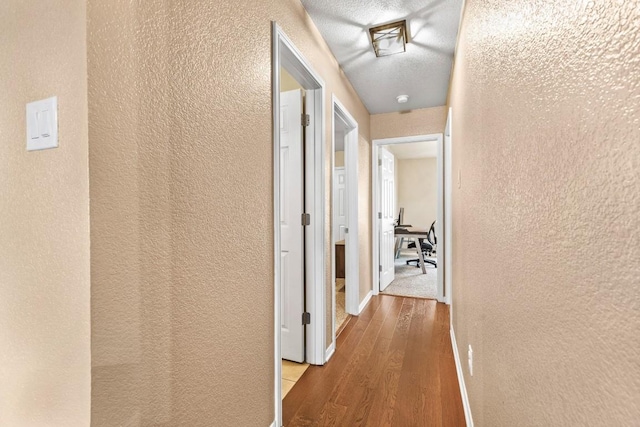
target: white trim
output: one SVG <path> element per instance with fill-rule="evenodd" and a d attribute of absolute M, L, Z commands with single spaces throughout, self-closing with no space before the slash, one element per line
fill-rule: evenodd
<path fill-rule="evenodd" d="M 443 137 L 442 133 L 437 133 L 433 134 L 417 135 L 413 136 L 399 137 L 380 139 L 374 139 L 372 143 L 378 147 L 384 145 L 391 145 L 409 143 L 423 142 L 428 141 L 438 141 Z"/>
<path fill-rule="evenodd" d="M 373 295 L 373 291 L 371 289 L 367 294 L 363 300 L 359 305 L 358 311 L 358 315 L 362 313 L 362 312 L 366 307 L 370 301 Z"/>
<path fill-rule="evenodd" d="M 346 285 L 345 290 L 345 310 L 347 314 L 355 314 L 360 300 L 359 257 L 359 250 L 360 246 L 359 237 L 359 226 L 358 222 L 359 212 L 358 205 L 359 201 L 358 186 L 358 129 L 357 122 L 352 118 L 350 119 L 357 124 L 352 130 L 345 134 L 345 159 L 347 183 L 347 192 L 348 232 L 346 235 L 346 262 L 345 281 Z M 343 114 L 348 114 L 344 109 Z"/>
<path fill-rule="evenodd" d="M 311 225 L 305 228 L 306 298 L 307 309 L 311 315 L 311 325 L 307 327 L 305 344 L 308 363 L 323 365 L 325 358 L 325 326 L 326 322 L 325 279 L 325 177 L 324 134 L 325 130 L 324 83 L 281 29 L 276 22 L 272 22 L 272 111 L 273 127 L 274 215 L 274 388 L 276 425 L 280 425 L 282 418 L 281 373 L 281 318 L 280 295 L 280 251 L 281 247 L 280 224 L 280 143 L 279 126 L 274 125 L 280 123 L 280 66 L 284 67 L 306 90 L 306 105 L 311 118 L 311 125 L 305 129 L 306 140 L 305 161 L 306 165 L 305 204 L 305 211 L 311 214 Z"/>
<path fill-rule="evenodd" d="M 378 215 L 380 208 L 379 185 L 379 168 L 378 164 L 379 152 L 379 146 L 388 145 L 429 141 L 435 141 L 438 145 L 438 170 L 440 173 L 444 170 L 441 164 L 444 161 L 442 153 L 443 148 L 443 133 L 433 134 L 381 139 L 374 139 L 371 146 L 372 192 L 372 240 L 373 290 L 375 296 L 380 292 L 379 259 L 380 248 L 379 241 L 379 229 L 380 225 Z M 445 302 L 444 293 L 444 282 L 443 278 L 446 277 L 446 259 L 444 259 L 445 253 L 438 247 L 438 302 Z M 444 184 L 445 180 L 438 178 L 438 195 L 443 194 L 441 188 Z M 442 221 L 439 221 L 438 230 L 436 231 L 441 238 L 442 235 Z M 439 203 L 439 211 L 444 209 L 444 203 Z M 442 218 L 441 213 L 439 212 L 439 218 Z"/>
<path fill-rule="evenodd" d="M 334 234 L 334 203 L 333 196 L 335 193 L 335 171 L 339 169 L 344 169 L 344 167 L 335 167 L 335 143 L 334 138 L 335 134 L 334 130 L 334 115 L 332 112 L 332 155 L 330 161 L 332 166 L 330 178 L 332 191 L 330 196 L 332 210 L 330 239 L 331 241 L 331 248 L 334 248 L 330 251 L 331 261 L 331 278 L 332 282 L 331 295 L 331 318 L 332 326 L 331 324 L 332 338 L 331 345 L 335 344 L 336 338 L 336 277 L 336 259 L 335 254 L 336 240 Z M 326 349 L 328 353 L 330 347 Z M 326 356 L 324 360 L 328 360 Z"/>
<path fill-rule="evenodd" d="M 307 111 L 314 111 L 315 115 L 306 129 L 305 148 L 306 177 L 305 200 L 306 212 L 311 213 L 311 226 L 305 227 L 306 291 L 306 307 L 311 316 L 311 323 L 306 329 L 306 347 L 307 363 L 318 365 L 324 364 L 324 355 L 326 339 L 326 312 L 325 241 L 325 177 L 324 134 L 325 130 L 324 119 L 324 89 L 306 90 L 306 103 Z"/>
<path fill-rule="evenodd" d="M 280 292 L 280 261 L 281 253 L 280 223 L 279 172 L 280 164 L 279 133 L 276 126 L 273 126 L 273 159 L 274 181 L 273 215 L 274 223 L 274 378 L 274 406 L 275 416 L 274 427 L 282 420 L 282 373 L 281 350 L 281 308 L 280 303 L 281 299 Z M 274 124 L 280 123 L 279 95 L 280 89 L 279 38 L 277 25 L 272 21 L 272 98 L 273 102 L 272 119 Z"/>
<path fill-rule="evenodd" d="M 275 420 L 271 423 L 270 427 L 276 427 L 277 423 Z"/>
<path fill-rule="evenodd" d="M 325 353 L 325 363 L 328 362 L 335 352 L 336 348 L 336 346 L 335 339 L 327 349 Z"/>
<path fill-rule="evenodd" d="M 344 160 L 347 178 L 347 210 L 348 216 L 347 221 L 348 232 L 346 236 L 346 265 L 359 266 L 359 254 L 358 195 L 358 145 L 359 131 L 357 122 L 335 95 L 332 95 L 332 122 L 336 114 L 348 126 L 348 130 L 345 134 L 345 141 Z M 359 268 L 347 268 L 345 282 L 347 283 L 345 291 L 346 295 L 345 309 L 348 314 L 356 315 L 360 299 L 359 294 Z M 335 153 L 335 146 L 334 135 L 332 135 L 332 148 Z M 348 284 L 357 284 L 351 286 Z"/>
<path fill-rule="evenodd" d="M 331 218 L 330 241 L 331 247 L 330 251 L 331 273 L 331 320 L 332 342 L 325 352 L 328 353 L 331 346 L 335 346 L 336 336 L 336 289 L 336 261 L 335 252 L 336 242 L 334 234 L 334 202 L 333 197 L 335 190 L 335 142 L 335 106 L 332 95 L 331 112 L 331 145 L 330 168 L 330 183 L 331 193 L 330 197 L 331 209 Z M 328 361 L 328 357 L 325 354 L 325 361 Z"/>
<path fill-rule="evenodd" d="M 473 427 L 474 425 L 465 382 L 459 355 L 458 350 L 457 344 L 453 327 L 451 325 L 450 332 L 451 340 L 454 357 L 459 385 L 462 400 L 465 416 L 466 423 L 467 427 Z"/>
<path fill-rule="evenodd" d="M 445 207 L 444 188 L 445 179 L 444 174 L 444 157 L 443 138 L 441 137 L 437 143 L 437 220 L 435 230 L 438 240 L 439 246 L 437 247 L 436 258 L 438 267 L 437 270 L 437 298 L 439 302 L 446 302 L 445 298 L 444 279 L 447 272 L 446 265 L 444 233 L 444 211 Z"/>
<path fill-rule="evenodd" d="M 452 108 L 449 108 L 444 137 L 444 177 L 445 181 L 444 186 L 444 245 L 445 265 L 444 274 L 445 283 L 444 287 L 445 293 L 445 302 L 450 305 L 452 304 L 452 276 L 453 272 L 452 263 L 452 239 L 453 235 L 452 218 L 452 179 L 453 175 L 452 168 L 452 136 L 451 132 L 452 124 Z M 452 316 L 452 307 L 450 307 L 450 316 Z"/>

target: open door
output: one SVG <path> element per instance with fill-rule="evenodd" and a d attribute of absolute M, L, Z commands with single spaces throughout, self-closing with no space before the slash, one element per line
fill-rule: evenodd
<path fill-rule="evenodd" d="M 380 151 L 380 207 L 381 211 L 380 228 L 380 291 L 382 291 L 395 279 L 395 238 L 394 223 L 396 214 L 394 205 L 395 195 L 395 184 L 394 180 L 395 158 L 388 150 L 382 147 Z"/>
<path fill-rule="evenodd" d="M 336 242 L 345 240 L 345 233 L 347 226 L 347 211 L 346 188 L 346 176 L 344 167 L 336 167 L 334 170 L 334 186 L 335 184 L 334 193 L 335 198 L 334 207 L 334 238 Z"/>
<path fill-rule="evenodd" d="M 300 363 L 304 362 L 304 326 L 302 322 L 304 307 L 304 247 L 302 217 L 304 209 L 303 164 L 303 141 L 301 120 L 302 110 L 302 92 L 298 90 L 281 93 L 280 104 L 280 187 L 281 267 L 281 344 L 282 358 Z"/>

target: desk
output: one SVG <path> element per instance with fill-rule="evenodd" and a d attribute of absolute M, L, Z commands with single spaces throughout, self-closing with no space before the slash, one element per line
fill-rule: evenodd
<path fill-rule="evenodd" d="M 416 240 L 416 249 L 418 253 L 419 264 L 422 269 L 422 274 L 427 274 L 422 249 L 421 249 L 423 240 L 427 239 L 428 231 L 427 229 L 413 227 L 401 228 L 399 227 L 395 229 L 395 238 L 411 238 Z"/>

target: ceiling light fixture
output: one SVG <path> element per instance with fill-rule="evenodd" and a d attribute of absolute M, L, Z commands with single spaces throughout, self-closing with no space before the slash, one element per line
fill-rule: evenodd
<path fill-rule="evenodd" d="M 399 104 L 407 103 L 408 102 L 409 96 L 407 95 L 399 95 L 396 99 Z"/>
<path fill-rule="evenodd" d="M 408 39 L 407 33 L 406 20 L 400 21 L 374 27 L 369 30 L 371 38 L 371 42 L 375 53 L 377 57 L 387 56 L 399 53 L 405 52 Z"/>

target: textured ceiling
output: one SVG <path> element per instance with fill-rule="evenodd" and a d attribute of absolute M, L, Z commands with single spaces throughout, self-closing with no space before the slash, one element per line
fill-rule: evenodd
<path fill-rule="evenodd" d="M 423 108 L 445 105 L 454 50 L 457 34 L 462 0 L 301 0 L 370 113 L 374 114 Z M 405 53 L 380 58 L 376 57 L 370 42 L 369 28 L 402 19 L 407 19 L 409 42 Z M 396 97 L 402 94 L 409 95 L 409 103 L 397 104 Z"/>

